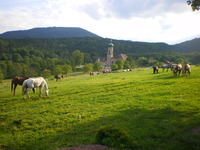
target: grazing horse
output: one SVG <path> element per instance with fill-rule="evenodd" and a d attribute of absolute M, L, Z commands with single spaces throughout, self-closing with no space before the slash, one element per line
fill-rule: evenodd
<path fill-rule="evenodd" d="M 189 64 L 185 64 L 184 66 L 183 64 L 182 75 L 188 76 L 187 75 L 187 74 L 190 75 L 191 71 L 190 65 Z"/>
<path fill-rule="evenodd" d="M 43 77 L 38 77 L 40 78 L 31 78 L 24 81 L 22 85 L 22 94 L 24 95 L 24 99 L 26 99 L 25 95 L 28 96 L 29 99 L 30 97 L 28 93 L 31 89 L 36 88 L 40 87 L 39 88 L 39 95 L 41 98 L 42 94 L 42 90 L 44 86 L 46 96 L 50 95 L 49 94 L 49 91 L 47 83 L 44 79 Z"/>
<path fill-rule="evenodd" d="M 171 64 L 165 64 L 161 66 L 161 67 L 164 73 L 165 68 L 166 69 L 168 70 L 165 72 L 169 72 L 167 71 L 171 68 Z"/>
<path fill-rule="evenodd" d="M 158 73 L 158 66 L 154 66 L 153 69 L 153 73 L 155 73 L 153 74 Z"/>
<path fill-rule="evenodd" d="M 15 92 L 17 85 L 22 85 L 25 80 L 30 78 L 28 77 L 16 77 L 12 79 L 11 84 L 11 93 L 13 90 L 13 84 L 14 86 L 14 94 L 15 96 Z M 35 93 L 34 89 L 33 90 Z"/>
<path fill-rule="evenodd" d="M 90 76 L 95 74 L 94 73 L 94 72 L 90 72 Z"/>
<path fill-rule="evenodd" d="M 62 77 L 63 79 L 63 75 L 55 75 L 54 78 L 56 78 L 56 83 L 60 78 L 60 81 Z"/>
<path fill-rule="evenodd" d="M 177 64 L 173 67 L 173 71 L 172 69 L 174 76 L 180 75 L 178 76 L 180 76 L 182 68 L 182 65 L 181 64 Z"/>

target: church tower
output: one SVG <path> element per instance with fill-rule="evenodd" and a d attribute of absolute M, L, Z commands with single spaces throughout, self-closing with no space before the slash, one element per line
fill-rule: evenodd
<path fill-rule="evenodd" d="M 108 67 L 111 67 L 112 63 L 112 60 L 110 59 L 112 59 L 114 55 L 113 54 L 114 48 L 114 44 L 112 43 L 112 39 L 111 41 L 108 45 L 107 59 L 107 63 Z"/>

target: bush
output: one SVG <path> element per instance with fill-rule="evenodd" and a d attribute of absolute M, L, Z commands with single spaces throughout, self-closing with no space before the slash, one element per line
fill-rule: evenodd
<path fill-rule="evenodd" d="M 120 129 L 114 127 L 108 126 L 107 127 L 103 127 L 99 130 L 98 131 L 96 135 L 96 139 L 97 143 L 104 145 L 106 145 L 114 148 L 123 149 L 133 149 L 134 144 L 133 140 L 134 139 L 127 134 L 127 133 Z"/>

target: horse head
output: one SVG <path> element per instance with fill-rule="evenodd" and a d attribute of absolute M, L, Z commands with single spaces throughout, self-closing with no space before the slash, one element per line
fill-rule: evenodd
<path fill-rule="evenodd" d="M 48 95 L 49 97 L 49 91 L 48 87 L 45 91 L 47 97 Z"/>

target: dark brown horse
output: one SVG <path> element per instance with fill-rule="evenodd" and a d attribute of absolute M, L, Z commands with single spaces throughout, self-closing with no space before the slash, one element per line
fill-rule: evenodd
<path fill-rule="evenodd" d="M 62 77 L 63 79 L 63 75 L 55 75 L 54 78 L 56 79 L 56 83 L 60 78 L 60 81 Z"/>
<path fill-rule="evenodd" d="M 14 94 L 15 96 L 15 92 L 17 85 L 22 85 L 25 80 L 30 78 L 28 77 L 16 77 L 12 79 L 11 84 L 11 93 L 13 90 L 13 84 L 14 86 Z M 34 92 L 36 91 L 34 90 L 33 90 Z"/>

